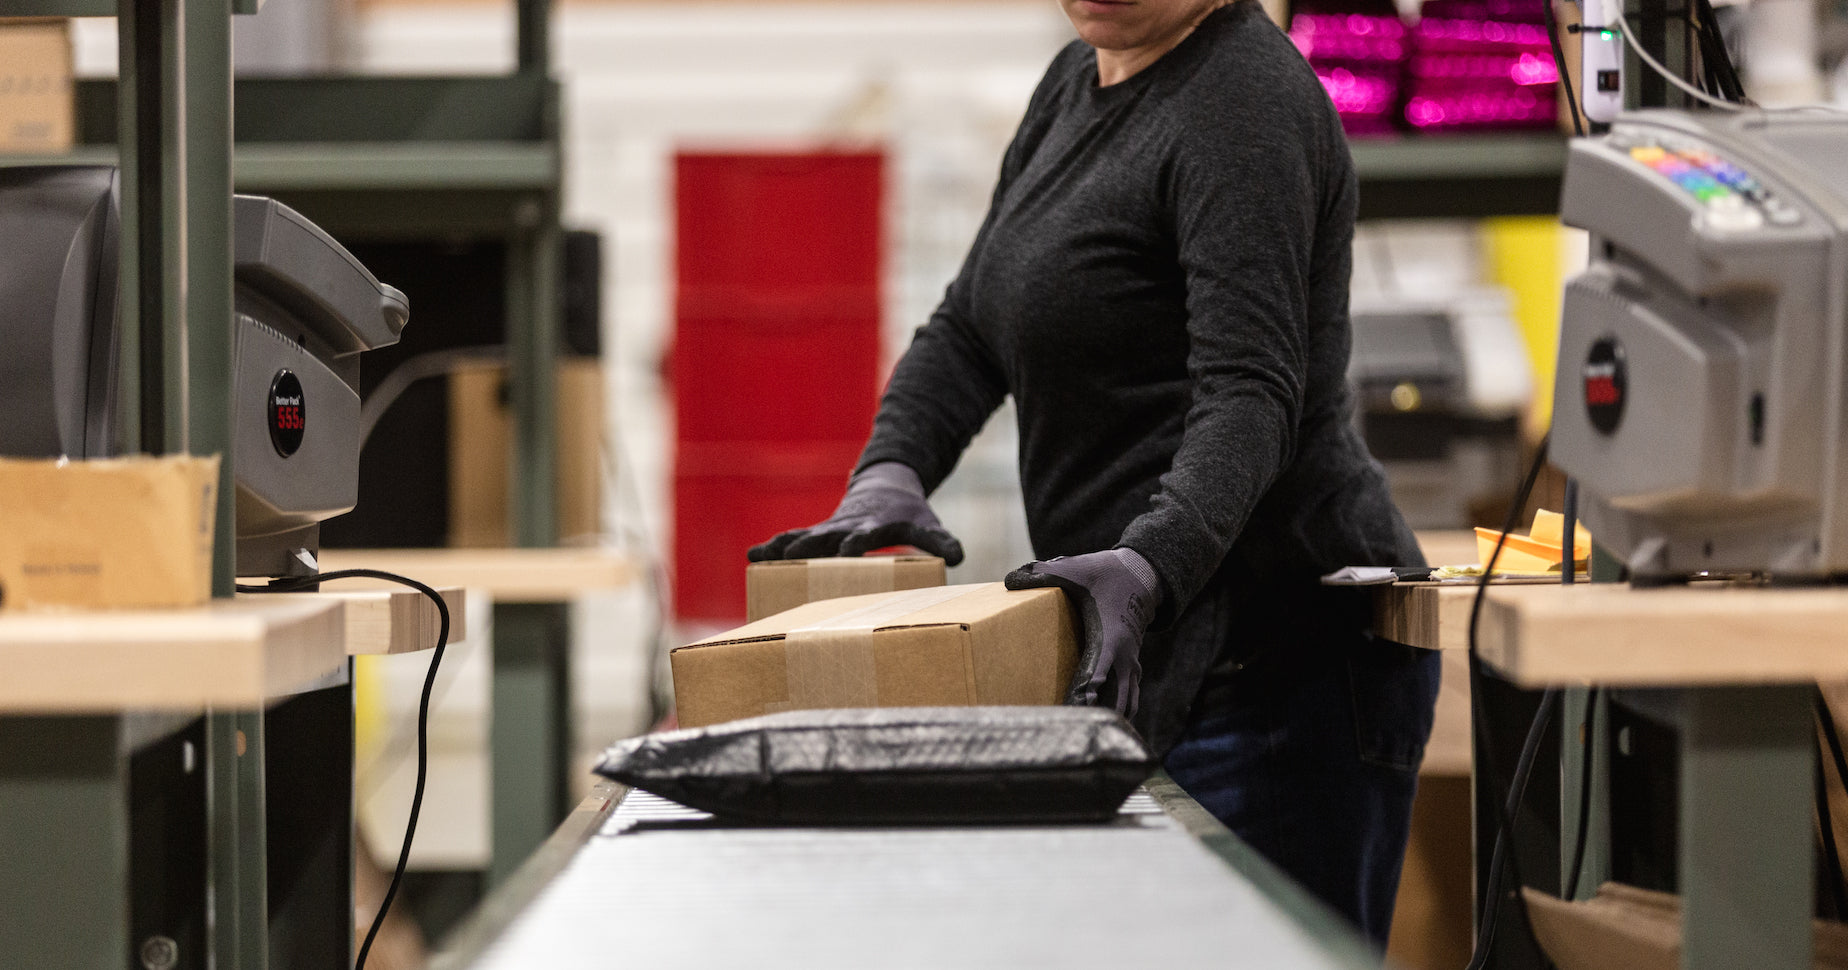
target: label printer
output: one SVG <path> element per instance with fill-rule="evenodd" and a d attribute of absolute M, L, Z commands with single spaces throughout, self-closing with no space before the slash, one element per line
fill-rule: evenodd
<path fill-rule="evenodd" d="M 1437 300 L 1357 298 L 1351 310 L 1352 340 L 1348 377 L 1355 394 L 1357 423 L 1371 453 L 1384 466 L 1394 502 L 1413 529 L 1466 529 L 1480 500 L 1498 494 L 1505 481 L 1520 474 L 1519 417 L 1532 395 L 1531 367 L 1504 292 L 1474 287 Z"/>
<path fill-rule="evenodd" d="M 361 429 L 359 354 L 396 342 L 409 317 L 405 295 L 377 281 L 351 254 L 301 215 L 271 199 L 243 195 L 234 197 L 234 374 L 231 445 L 235 482 L 236 565 L 239 576 L 297 576 L 314 572 L 321 522 L 351 509 L 356 501 Z M 19 457 L 105 457 L 122 453 L 124 439 L 118 404 L 118 319 L 119 180 L 113 167 L 0 168 L 0 394 L 0 454 Z"/>
<path fill-rule="evenodd" d="M 1751 572 L 1800 583 L 1848 573 L 1848 116 L 1819 111 L 1696 113 L 1661 110 L 1623 114 L 1605 136 L 1571 142 L 1562 196 L 1562 220 L 1591 233 L 1591 263 L 1565 287 L 1552 430 L 1553 459 L 1581 484 L 1581 515 L 1600 542 L 1619 556 L 1639 583 L 1670 581 L 1705 572 Z"/>

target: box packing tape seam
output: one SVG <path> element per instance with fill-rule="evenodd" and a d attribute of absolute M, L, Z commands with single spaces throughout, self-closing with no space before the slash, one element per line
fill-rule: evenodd
<path fill-rule="evenodd" d="M 870 634 L 903 618 L 970 592 L 967 586 L 943 586 L 904 591 L 871 606 L 855 610 L 812 625 L 790 630 L 785 639 L 785 648 L 788 707 L 795 709 L 821 706 L 838 707 L 877 707 L 877 678 Z"/>
<path fill-rule="evenodd" d="M 841 557 L 808 560 L 806 571 L 809 602 L 877 591 L 890 591 L 896 586 L 896 559 L 889 557 L 873 557 L 863 558 Z"/>

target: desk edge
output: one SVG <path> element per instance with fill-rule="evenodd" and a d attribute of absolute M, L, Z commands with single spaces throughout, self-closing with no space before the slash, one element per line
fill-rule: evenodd
<path fill-rule="evenodd" d="M 504 884 L 494 889 L 443 941 L 427 962 L 427 970 L 460 970 L 475 965 L 543 891 L 566 868 L 584 845 L 596 834 L 630 790 L 624 785 L 600 779 L 553 833 L 515 871 Z"/>
<path fill-rule="evenodd" d="M 1145 788 L 1171 818 L 1237 874 L 1251 882 L 1259 892 L 1302 930 L 1307 941 L 1320 949 L 1336 966 L 1377 969 L 1381 962 L 1347 922 L 1229 830 L 1162 771 L 1145 782 Z"/>

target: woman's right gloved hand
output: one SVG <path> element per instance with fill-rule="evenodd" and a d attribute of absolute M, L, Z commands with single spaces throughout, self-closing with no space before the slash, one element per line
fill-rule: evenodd
<path fill-rule="evenodd" d="M 750 561 L 860 556 L 872 550 L 897 545 L 909 545 L 942 558 L 953 567 L 965 558 L 959 541 L 946 530 L 929 506 L 920 479 L 912 468 L 899 462 L 888 461 L 870 465 L 854 476 L 838 508 L 826 521 L 811 527 L 786 531 L 748 550 Z"/>
<path fill-rule="evenodd" d="M 1138 711 L 1141 670 L 1139 654 L 1149 621 L 1165 594 L 1157 573 L 1141 554 L 1126 546 L 1104 551 L 1029 563 L 1004 577 L 1009 590 L 1054 587 L 1064 590 L 1079 613 L 1083 645 L 1066 704 L 1108 706 L 1130 717 Z"/>

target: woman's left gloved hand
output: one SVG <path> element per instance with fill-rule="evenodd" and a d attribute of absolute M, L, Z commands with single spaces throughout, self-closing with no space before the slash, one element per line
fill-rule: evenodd
<path fill-rule="evenodd" d="M 1137 711 L 1141 670 L 1138 656 L 1148 624 L 1163 595 L 1160 580 L 1146 560 L 1131 548 L 1121 548 L 1030 563 L 1010 573 L 1005 579 L 1007 589 L 1058 587 L 1069 595 L 1081 616 L 1083 647 L 1066 702 L 1075 705 L 1105 704 L 1128 716 Z"/>

